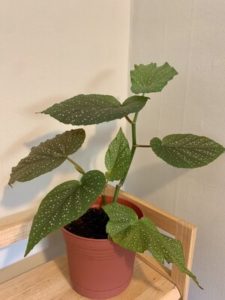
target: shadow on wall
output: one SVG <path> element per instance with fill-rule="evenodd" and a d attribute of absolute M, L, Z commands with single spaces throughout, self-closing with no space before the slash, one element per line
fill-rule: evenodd
<path fill-rule="evenodd" d="M 179 177 L 180 177 L 188 172 L 188 170 L 182 169 L 177 169 L 170 166 L 162 162 L 158 162 L 152 164 L 146 165 L 139 168 L 132 169 L 130 173 L 127 178 L 126 189 L 127 190 L 141 197 L 146 197 L 164 187 Z"/>
<path fill-rule="evenodd" d="M 43 190 L 46 191 L 48 187 L 51 183 L 55 175 L 58 174 L 69 177 L 71 174 L 71 179 L 80 179 L 80 174 L 75 171 L 73 166 L 69 162 L 65 162 L 55 170 L 41 176 L 32 180 L 32 182 L 16 183 L 14 184 L 13 188 L 6 186 L 4 190 L 3 198 L 1 200 L 1 205 L 7 209 L 19 207 L 31 203 L 33 199 L 36 199 Z M 85 129 L 87 136 L 87 141 L 86 146 L 78 150 L 78 152 L 70 156 L 72 158 L 82 165 L 86 171 L 96 168 L 100 168 L 101 171 L 105 171 L 97 165 L 99 165 L 98 161 L 99 157 L 103 150 L 107 146 L 111 139 L 113 133 L 116 127 L 116 122 L 112 122 L 106 124 L 106 123 L 94 126 L 95 131 L 89 139 L 88 134 L 90 126 L 87 126 Z M 38 145 L 40 142 L 53 137 L 60 132 L 55 132 L 38 138 L 33 140 L 25 145 L 30 149 L 34 145 Z M 104 164 L 104 157 L 102 158 L 100 157 Z M 10 175 L 10 170 L 9 171 L 9 177 Z"/>
<path fill-rule="evenodd" d="M 115 71 L 114 69 L 105 69 L 101 71 L 94 77 L 95 78 L 90 79 L 86 86 L 85 90 L 90 91 L 93 95 L 93 91 L 100 90 L 102 90 L 102 84 L 105 82 L 110 82 L 111 79 L 113 82 L 113 78 L 117 77 L 116 76 Z"/>

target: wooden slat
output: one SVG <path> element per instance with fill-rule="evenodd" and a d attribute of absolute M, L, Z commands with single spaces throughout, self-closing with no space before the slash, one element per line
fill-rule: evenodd
<path fill-rule="evenodd" d="M 42 251 L 35 254 L 32 256 L 27 257 L 13 264 L 2 269 L 0 269 L 0 284 L 17 276 L 22 275 L 20 274 L 31 270 L 40 265 L 49 261 L 49 257 Z"/>
<path fill-rule="evenodd" d="M 31 209 L 25 211 L 14 214 L 0 219 L 0 248 L 6 247 L 11 244 L 17 241 L 27 238 L 29 230 L 30 230 L 31 222 L 34 215 L 36 209 Z"/>
<path fill-rule="evenodd" d="M 173 282 L 172 278 L 171 277 L 171 270 L 164 266 L 163 266 L 157 261 L 148 253 L 143 253 L 145 254 L 140 253 L 136 253 L 137 257 L 154 270 L 156 271 L 163 276 L 172 282 Z"/>
<path fill-rule="evenodd" d="M 67 261 L 65 257 L 60 257 L 53 261 L 51 261 L 34 269 L 15 278 L 0 285 L 0 299 L 15 300 L 37 300 L 41 299 L 48 300 L 67 300 L 88 299 L 77 294 L 70 286 L 67 267 Z M 169 281 L 158 273 L 150 268 L 145 262 L 140 259 L 136 259 L 133 278 L 128 288 L 118 296 L 110 299 L 115 300 L 148 300 L 152 299 L 157 300 L 178 300 L 180 296 L 178 291 L 174 284 Z"/>
<path fill-rule="evenodd" d="M 186 226 L 186 222 L 182 221 L 180 221 L 177 225 L 177 229 L 176 231 L 175 238 L 181 241 L 183 247 L 186 265 L 187 268 L 190 269 L 192 268 L 193 259 L 195 243 L 196 239 L 197 229 L 195 226 Z M 171 276 L 173 280 L 178 288 L 182 293 L 183 297 L 182 298 L 183 300 L 187 300 L 188 298 L 188 293 L 190 280 L 189 276 L 188 276 L 183 273 L 181 273 L 175 265 L 172 265 L 172 269 Z"/>

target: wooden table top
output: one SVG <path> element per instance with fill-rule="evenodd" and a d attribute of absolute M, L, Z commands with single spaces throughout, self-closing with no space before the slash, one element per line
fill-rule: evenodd
<path fill-rule="evenodd" d="M 88 299 L 77 294 L 70 286 L 67 263 L 67 258 L 64 256 L 55 259 L 39 266 L 33 269 L 5 282 L 0 285 L 0 299 L 9 300 L 69 300 Z M 139 258 L 136 258 L 133 278 L 127 289 L 118 296 L 111 298 L 111 300 L 177 300 L 180 298 L 180 294 L 174 284 L 147 265 L 144 261 Z"/>

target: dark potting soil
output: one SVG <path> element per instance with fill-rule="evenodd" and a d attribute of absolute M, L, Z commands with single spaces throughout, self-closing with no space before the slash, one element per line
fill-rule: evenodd
<path fill-rule="evenodd" d="M 109 219 L 107 215 L 103 209 L 101 208 L 90 208 L 85 214 L 78 219 L 65 226 L 65 230 L 66 229 L 70 232 L 83 237 L 98 239 L 107 239 L 108 236 L 106 232 L 106 225 Z"/>

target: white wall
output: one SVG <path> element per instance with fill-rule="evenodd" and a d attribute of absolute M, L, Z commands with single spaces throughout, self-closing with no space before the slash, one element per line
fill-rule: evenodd
<path fill-rule="evenodd" d="M 221 0 L 208 1 L 204 0 L 192 0 L 188 1 L 180 0 L 132 0 L 132 7 L 131 48 L 130 61 L 131 66 L 134 64 L 156 62 L 160 64 L 167 61 L 176 68 L 179 73 L 160 94 L 153 94 L 145 113 L 141 114 L 139 128 L 139 143 L 147 143 L 154 136 L 162 137 L 171 133 L 191 133 L 208 136 L 225 145 L 225 103 L 224 99 L 225 89 L 225 1 Z M 174 169 L 161 161 L 148 149 L 139 149 L 131 174 L 126 185 L 126 189 L 153 202 L 159 206 L 173 213 L 190 221 L 198 226 L 198 236 L 193 269 L 205 289 L 201 291 L 192 283 L 189 300 L 225 300 L 225 203 L 224 199 L 225 191 L 225 156 L 221 157 L 211 165 L 203 168 L 189 171 Z"/>
<path fill-rule="evenodd" d="M 0 181 L 0 218 L 28 208 L 41 199 L 44 194 L 64 179 L 74 176 L 73 168 L 65 163 L 53 173 L 44 175 L 39 178 L 27 183 L 16 183 L 12 189 L 7 186 L 11 167 L 17 164 L 18 160 L 27 155 L 31 146 L 36 145 L 42 140 L 70 128 L 45 115 L 35 114 L 55 103 L 81 93 L 99 93 L 112 94 L 122 100 L 127 96 L 127 78 L 130 11 L 129 1 L 110 0 L 106 1 L 102 0 L 39 0 L 0 0 L 0 99 L 1 103 L 0 118 L 0 160 L 1 164 Z M 93 126 L 88 127 L 88 137 L 84 148 L 76 156 L 78 161 L 87 169 L 98 167 L 103 167 L 102 158 L 105 146 L 116 129 L 116 123 L 112 123 L 105 126 L 99 125 L 97 129 Z M 2 265 L 7 261 L 8 253 L 6 248 Z"/>

